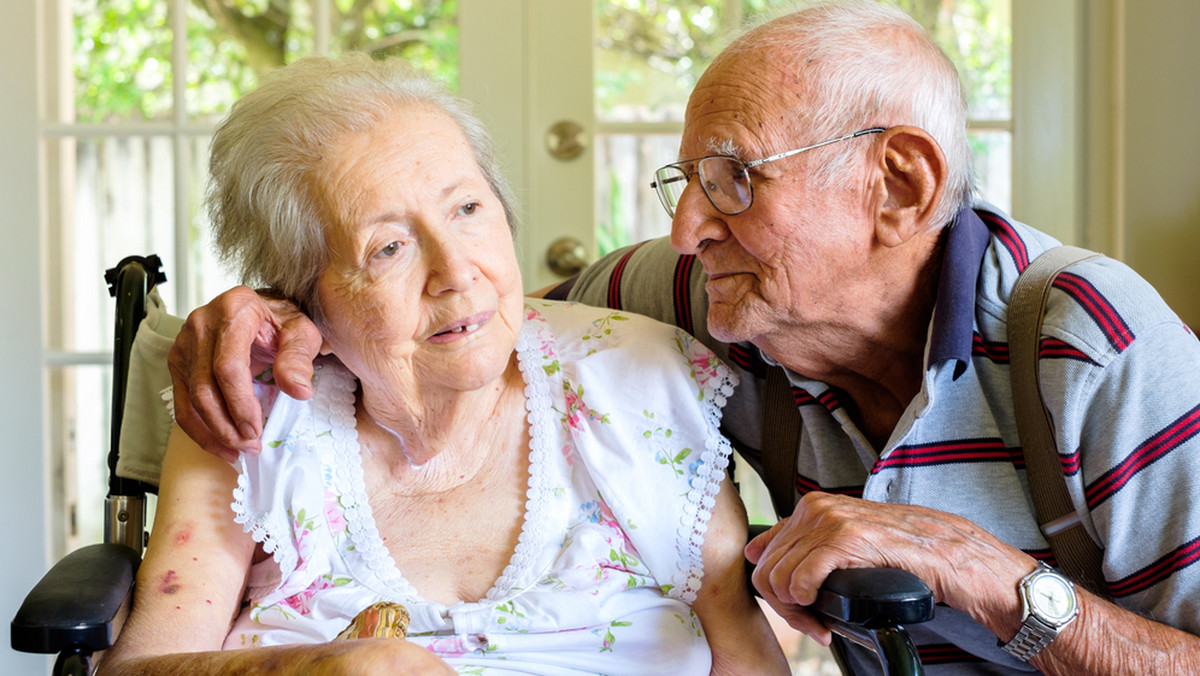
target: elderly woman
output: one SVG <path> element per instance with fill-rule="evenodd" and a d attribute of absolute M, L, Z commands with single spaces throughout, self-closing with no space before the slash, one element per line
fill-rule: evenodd
<path fill-rule="evenodd" d="M 255 386 L 264 412 L 263 452 L 226 465 L 177 432 L 167 450 L 154 533 L 138 578 L 136 604 L 117 644 L 102 662 L 102 672 L 288 672 L 534 674 L 787 673 L 787 665 L 743 579 L 744 511 L 724 472 L 730 447 L 716 429 L 732 377 L 711 353 L 684 333 L 643 318 L 581 306 L 524 300 L 512 242 L 510 192 L 497 171 L 486 132 L 459 100 L 402 64 L 354 55 L 338 59 L 306 59 L 285 68 L 236 105 L 213 139 L 209 206 L 219 249 L 251 281 L 272 286 L 315 319 L 327 341 L 310 402 L 293 400 L 274 388 L 268 371 Z M 393 603 L 382 612 L 410 616 L 406 639 L 337 637 L 387 635 L 390 630 L 348 624 L 380 601 Z"/>

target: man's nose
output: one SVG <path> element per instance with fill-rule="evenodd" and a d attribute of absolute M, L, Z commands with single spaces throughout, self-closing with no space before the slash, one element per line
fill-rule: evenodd
<path fill-rule="evenodd" d="M 672 222 L 671 241 L 673 249 L 683 255 L 696 254 L 709 242 L 723 240 L 729 235 L 722 214 L 718 211 L 704 192 L 700 184 L 700 179 L 697 175 L 696 180 L 690 181 L 679 197 Z"/>

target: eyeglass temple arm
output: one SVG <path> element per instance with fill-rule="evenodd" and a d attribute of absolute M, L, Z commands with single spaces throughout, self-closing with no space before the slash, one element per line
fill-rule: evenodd
<path fill-rule="evenodd" d="M 787 151 L 757 160 L 744 163 L 745 168 L 749 169 L 759 165 L 775 161 L 798 154 L 805 151 L 821 147 L 846 140 L 869 134 L 880 133 L 887 130 L 884 128 L 878 127 L 861 130 L 839 137 L 801 148 Z"/>

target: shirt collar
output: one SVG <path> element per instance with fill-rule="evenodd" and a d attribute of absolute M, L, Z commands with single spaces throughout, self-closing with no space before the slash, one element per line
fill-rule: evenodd
<path fill-rule="evenodd" d="M 946 360 L 955 360 L 953 375 L 955 380 L 964 373 L 970 361 L 973 343 L 974 312 L 977 280 L 981 267 L 983 255 L 989 243 L 990 235 L 987 226 L 970 207 L 958 212 L 948 232 L 941 272 L 930 340 L 928 364 L 932 366 Z"/>

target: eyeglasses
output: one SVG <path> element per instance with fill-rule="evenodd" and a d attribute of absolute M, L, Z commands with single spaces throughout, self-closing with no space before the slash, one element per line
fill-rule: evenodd
<path fill-rule="evenodd" d="M 877 127 L 862 130 L 836 138 L 800 148 L 783 152 L 764 158 L 747 162 L 725 155 L 715 155 L 666 165 L 655 172 L 655 180 L 651 183 L 668 215 L 673 218 L 681 195 L 694 174 L 698 174 L 704 192 L 713 206 L 724 215 L 737 215 L 749 209 L 753 201 L 753 192 L 748 169 L 795 155 L 805 151 L 869 134 L 880 133 L 886 129 Z"/>

